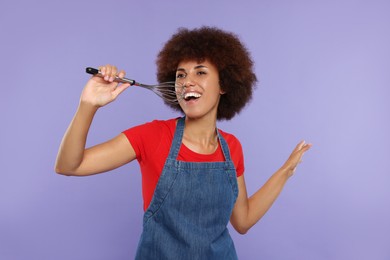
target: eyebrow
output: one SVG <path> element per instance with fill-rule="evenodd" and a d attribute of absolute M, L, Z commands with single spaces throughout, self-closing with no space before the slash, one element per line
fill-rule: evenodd
<path fill-rule="evenodd" d="M 194 67 L 194 69 L 207 68 L 207 66 L 202 65 L 198 65 Z M 183 68 L 177 68 L 176 72 L 177 71 L 185 71 L 183 72 L 187 71 Z"/>

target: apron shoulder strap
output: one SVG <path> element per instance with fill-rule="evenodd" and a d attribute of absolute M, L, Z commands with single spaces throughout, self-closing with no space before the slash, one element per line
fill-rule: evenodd
<path fill-rule="evenodd" d="M 180 117 L 177 122 L 175 131 L 174 136 L 167 160 L 175 161 L 177 157 L 181 146 L 184 129 L 185 121 L 185 117 Z"/>

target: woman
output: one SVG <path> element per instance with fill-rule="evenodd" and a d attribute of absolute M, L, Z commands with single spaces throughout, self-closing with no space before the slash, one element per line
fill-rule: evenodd
<path fill-rule="evenodd" d="M 86 137 L 94 115 L 98 109 L 116 99 L 118 95 L 128 88 L 130 84 L 119 84 L 114 81 L 116 76 L 123 78 L 126 72 L 110 65 L 99 67 L 103 77 L 93 76 L 87 83 L 82 93 L 78 109 L 62 141 L 56 163 L 56 172 L 66 175 L 85 176 L 108 171 L 137 159 L 141 167 L 145 216 L 143 231 L 138 247 L 136 259 L 238 259 L 227 228 L 228 220 L 239 233 L 244 234 L 266 213 L 280 193 L 287 180 L 292 176 L 303 155 L 311 146 L 303 141 L 298 144 L 287 161 L 255 194 L 248 198 L 245 185 L 243 155 L 239 141 L 232 135 L 217 129 L 216 124 L 217 120 L 230 120 L 249 102 L 256 79 L 253 69 L 253 63 L 247 50 L 235 35 L 216 28 L 204 27 L 195 30 L 180 29 L 166 44 L 157 57 L 158 82 L 175 81 L 183 86 L 182 97 L 178 105 L 167 104 L 183 113 L 184 117 L 167 120 L 158 120 L 128 129 L 111 140 L 85 150 Z"/>

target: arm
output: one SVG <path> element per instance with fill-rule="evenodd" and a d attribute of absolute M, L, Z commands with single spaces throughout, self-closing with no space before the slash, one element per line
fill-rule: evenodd
<path fill-rule="evenodd" d="M 270 177 L 266 183 L 248 199 L 244 177 L 243 175 L 237 179 L 238 183 L 239 193 L 230 221 L 233 226 L 240 234 L 244 234 L 254 225 L 259 221 L 270 208 L 281 192 L 288 179 L 294 174 L 297 166 L 301 161 L 303 155 L 311 146 L 311 144 L 307 144 L 303 141 L 298 144 L 284 165 Z"/>
<path fill-rule="evenodd" d="M 55 166 L 55 171 L 60 174 L 69 175 L 82 176 L 94 174 L 110 170 L 120 166 L 135 159 L 135 152 L 123 134 L 121 134 L 109 141 L 99 145 L 86 149 L 85 148 L 86 141 L 89 129 L 95 114 L 99 108 L 115 100 L 119 94 L 123 92 L 130 84 L 125 84 L 119 85 L 113 81 L 117 71 L 116 67 L 107 65 L 99 68 L 105 77 L 103 78 L 95 76 L 88 81 L 82 92 L 78 109 L 65 134 L 59 149 Z M 126 72 L 122 71 L 117 76 L 124 77 Z"/>

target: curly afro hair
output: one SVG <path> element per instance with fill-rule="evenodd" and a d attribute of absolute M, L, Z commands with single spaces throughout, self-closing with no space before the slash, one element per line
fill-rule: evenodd
<path fill-rule="evenodd" d="M 257 81 L 256 75 L 253 71 L 253 62 L 248 51 L 235 34 L 213 27 L 202 27 L 200 28 L 191 30 L 184 28 L 179 28 L 177 32 L 168 41 L 158 55 L 156 60 L 157 70 L 157 78 L 158 82 L 175 81 L 177 67 L 180 62 L 186 60 L 196 60 L 201 63 L 206 59 L 217 67 L 219 74 L 220 85 L 225 94 L 221 95 L 217 113 L 217 120 L 229 120 L 242 110 L 243 107 L 251 100 L 253 90 Z M 181 111 L 180 105 L 166 104 L 176 110 Z"/>

